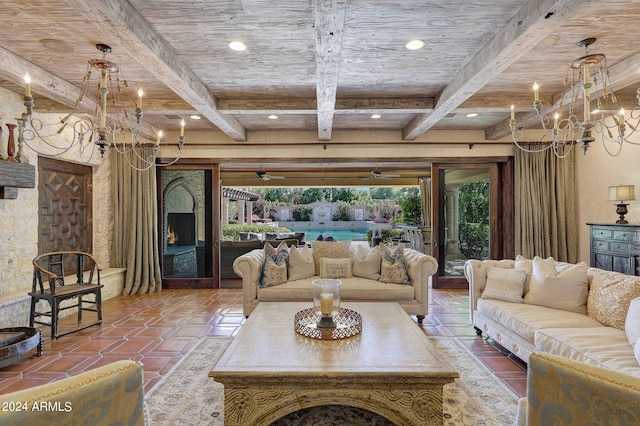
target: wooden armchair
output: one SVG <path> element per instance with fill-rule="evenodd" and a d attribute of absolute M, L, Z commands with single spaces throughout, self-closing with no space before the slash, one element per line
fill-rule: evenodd
<path fill-rule="evenodd" d="M 101 290 L 103 286 L 100 281 L 100 269 L 94 257 L 87 253 L 76 251 L 67 251 L 65 252 L 52 252 L 39 255 L 33 260 L 34 270 L 32 291 L 28 293 L 31 297 L 30 322 L 30 327 L 39 324 L 51 327 L 51 338 L 54 339 L 96 325 L 102 324 Z M 60 311 L 77 307 L 77 327 L 69 331 L 59 332 L 58 323 Z M 75 283 L 66 284 L 65 279 L 65 267 L 71 269 L 75 272 Z M 95 312 L 97 319 L 83 324 L 83 311 Z M 43 299 L 49 304 L 50 311 L 37 311 L 37 303 Z M 62 302 L 78 298 L 77 302 L 61 306 Z M 50 322 L 43 322 L 40 317 L 49 317 Z M 93 294 L 93 298 L 87 300 L 83 297 Z"/>

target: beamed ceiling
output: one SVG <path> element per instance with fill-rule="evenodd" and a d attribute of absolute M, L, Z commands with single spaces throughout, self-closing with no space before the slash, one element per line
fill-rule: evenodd
<path fill-rule="evenodd" d="M 394 130 L 409 142 L 432 130 L 483 130 L 487 141 L 495 141 L 509 134 L 510 105 L 514 103 L 519 124 L 526 128 L 537 121 L 532 109 L 532 82 L 538 81 L 543 105 L 556 109 L 567 90 L 563 83 L 569 62 L 585 53 L 575 43 L 590 36 L 598 38 L 590 53 L 606 53 L 614 90 L 624 105 L 635 105 L 635 90 L 640 84 L 640 32 L 635 30 L 640 18 L 640 1 L 532 0 L 450 0 L 446 1 L 330 0 L 223 0 L 219 1 L 99 0 L 29 0 L 0 2 L 0 85 L 21 94 L 24 74 L 30 72 L 37 111 L 66 111 L 78 97 L 87 59 L 101 57 L 94 44 L 105 43 L 114 49 L 108 59 L 120 65 L 132 91 L 132 104 L 138 87 L 144 87 L 144 120 L 150 133 L 158 129 L 178 130 L 180 117 L 187 120 L 187 129 L 220 132 L 238 143 L 246 143 L 252 131 L 316 131 L 318 142 L 332 143 L 335 132 L 345 130 Z M 369 176 L 372 169 L 404 170 L 414 174 L 415 164 L 367 161 L 365 152 L 358 166 L 336 165 L 337 173 Z M 276 173 L 294 172 L 295 165 L 262 165 Z M 95 100 L 88 96 L 79 108 L 88 113 L 95 113 Z M 407 50 L 404 45 L 411 39 L 425 40 L 423 49 Z M 227 165 L 226 170 L 248 170 L 255 175 L 255 164 Z M 247 49 L 241 52 L 230 50 L 227 43 L 236 40 L 246 43 Z M 323 178 L 319 167 L 311 178 Z M 188 119 L 196 113 L 202 120 Z"/>

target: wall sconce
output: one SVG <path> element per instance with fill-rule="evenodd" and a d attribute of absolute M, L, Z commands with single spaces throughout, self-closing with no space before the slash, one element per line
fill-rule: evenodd
<path fill-rule="evenodd" d="M 619 219 L 615 222 L 618 224 L 628 224 L 624 217 L 627 213 L 627 204 L 623 202 L 628 201 L 635 200 L 635 193 L 634 195 L 635 185 L 620 185 L 618 186 L 612 186 L 608 188 L 608 201 L 612 201 L 617 202 L 616 205 L 617 207 L 616 212 L 619 216 Z"/>

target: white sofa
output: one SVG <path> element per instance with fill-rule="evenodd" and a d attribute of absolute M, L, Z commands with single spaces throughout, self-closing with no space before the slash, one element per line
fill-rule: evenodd
<path fill-rule="evenodd" d="M 640 278 L 599 269 L 555 261 L 555 271 L 545 285 L 555 285 L 555 287 L 540 287 L 542 272 L 533 266 L 533 262 L 554 261 L 549 259 L 528 260 L 518 256 L 517 260 L 469 260 L 465 263 L 464 272 L 469 284 L 469 308 L 470 317 L 478 335 L 485 333 L 525 362 L 529 362 L 529 356 L 535 352 L 549 353 L 585 363 L 614 370 L 640 378 L 639 348 L 634 352 L 634 345 L 640 333 Z M 507 301 L 495 296 L 495 290 L 500 287 L 499 276 L 511 273 L 499 270 L 512 270 L 525 271 L 522 301 Z M 583 273 L 586 282 L 582 289 L 575 284 L 576 280 L 561 281 L 567 270 Z M 534 298 L 541 295 L 543 300 Z M 547 293 L 540 293 L 541 288 Z"/>
<path fill-rule="evenodd" d="M 438 264 L 435 258 L 417 251 L 404 248 L 404 259 L 411 284 L 393 284 L 356 276 L 348 278 L 340 278 L 342 282 L 340 292 L 341 301 L 346 302 L 350 301 L 395 302 L 399 303 L 409 315 L 416 315 L 420 324 L 428 311 L 428 290 L 431 276 L 437 272 Z M 238 257 L 233 264 L 234 271 L 242 278 L 243 300 L 243 311 L 245 316 L 249 316 L 259 302 L 264 301 L 274 302 L 291 301 L 313 301 L 313 292 L 312 281 L 321 277 L 316 275 L 306 278 L 286 282 L 282 284 L 269 287 L 261 287 L 260 278 L 265 257 L 264 250 L 255 250 Z M 351 257 L 355 256 L 352 248 Z"/>

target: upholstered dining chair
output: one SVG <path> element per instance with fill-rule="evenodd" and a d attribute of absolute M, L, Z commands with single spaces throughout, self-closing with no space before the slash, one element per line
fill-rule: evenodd
<path fill-rule="evenodd" d="M 30 327 L 39 324 L 51 327 L 51 340 L 96 325 L 102 324 L 102 317 L 101 290 L 103 286 L 100 281 L 100 269 L 96 260 L 92 255 L 78 251 L 60 251 L 45 253 L 37 256 L 33 261 L 34 270 L 32 287 L 32 291 L 28 293 L 31 297 L 30 318 Z M 58 324 L 60 312 L 65 310 L 77 308 L 77 327 L 60 333 Z M 83 311 L 96 312 L 96 319 L 83 323 Z M 49 306 L 49 310 L 41 310 L 37 303 L 41 301 L 45 301 Z M 67 276 L 66 267 L 71 269 L 70 273 L 75 275 Z M 49 317 L 49 322 L 42 321 L 42 317 Z M 71 303 L 62 303 L 71 300 Z M 84 298 L 89 295 L 89 299 Z"/>

